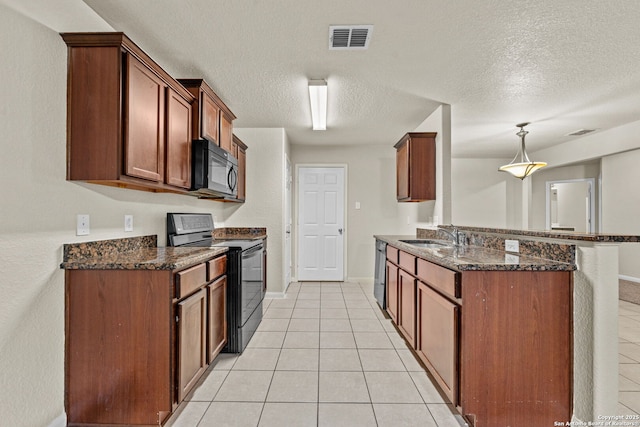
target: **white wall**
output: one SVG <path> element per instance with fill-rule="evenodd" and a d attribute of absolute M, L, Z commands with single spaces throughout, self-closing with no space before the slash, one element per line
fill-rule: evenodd
<path fill-rule="evenodd" d="M 384 145 L 362 146 L 317 146 L 293 145 L 291 149 L 291 160 L 294 165 L 307 164 L 347 164 L 346 236 L 347 244 L 347 266 L 346 273 L 348 278 L 373 278 L 373 267 L 375 248 L 374 234 L 414 234 L 418 221 L 418 203 L 396 203 L 396 192 L 395 150 L 392 143 Z M 293 204 L 297 201 L 296 177 L 294 176 Z M 360 202 L 361 209 L 355 210 L 355 201 Z M 297 236 L 294 231 L 294 248 Z M 296 217 L 293 224 L 297 223 Z"/>
<path fill-rule="evenodd" d="M 222 204 L 178 195 L 148 193 L 66 181 L 66 47 L 58 34 L 0 5 L 0 75 L 4 76 L 0 83 L 0 149 L 2 153 L 0 157 L 0 265 L 2 271 L 0 313 L 0 424 L 8 426 L 45 427 L 64 412 L 64 274 L 59 268 L 64 243 L 157 234 L 161 245 L 165 242 L 165 218 L 168 211 L 212 212 L 220 222 L 223 218 Z M 81 212 L 91 215 L 91 235 L 75 237 L 75 216 Z M 134 233 L 123 232 L 124 214 L 134 214 Z"/>
<path fill-rule="evenodd" d="M 498 167 L 510 161 L 503 159 L 463 159 L 457 158 L 452 160 L 452 223 L 458 225 L 503 228 L 520 228 L 521 206 L 519 199 L 521 181 L 506 173 L 499 172 Z"/>
<path fill-rule="evenodd" d="M 437 222 L 435 219 L 432 221 L 442 224 L 447 224 L 452 223 L 452 201 L 451 188 L 452 184 L 451 155 L 451 105 L 442 105 L 422 122 L 414 131 L 417 132 L 437 132 L 436 139 L 436 200 L 432 202 L 423 202 L 419 204 L 419 216 L 421 221 L 431 223 L 433 218 L 437 217 Z"/>
<path fill-rule="evenodd" d="M 604 233 L 627 234 L 640 235 L 640 190 L 637 184 L 640 180 L 640 149 L 604 157 L 602 161 L 602 229 Z M 640 281 L 640 244 L 622 244 L 619 251 L 619 264 L 620 274 Z"/>
<path fill-rule="evenodd" d="M 289 150 L 289 143 L 282 128 L 261 129 L 235 129 L 234 132 L 248 147 L 247 151 L 246 202 L 242 204 L 229 203 L 225 207 L 225 227 L 267 227 L 267 281 L 267 292 L 283 292 L 285 288 L 283 265 L 285 214 L 284 216 L 285 201 L 284 196 L 286 167 L 285 162 L 285 155 Z"/>

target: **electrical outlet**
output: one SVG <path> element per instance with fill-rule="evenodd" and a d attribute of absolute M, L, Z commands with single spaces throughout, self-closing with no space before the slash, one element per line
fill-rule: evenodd
<path fill-rule="evenodd" d="M 519 241 L 517 240 L 507 240 L 509 239 L 505 240 L 505 251 L 519 253 Z"/>
<path fill-rule="evenodd" d="M 517 255 L 509 254 L 505 254 L 505 264 L 519 264 L 519 256 Z"/>
<path fill-rule="evenodd" d="M 76 235 L 79 236 L 89 235 L 90 233 L 90 216 L 87 214 L 78 214 L 77 217 L 77 224 Z"/>
<path fill-rule="evenodd" d="M 133 215 L 124 215 L 124 231 L 127 232 L 132 232 L 133 230 Z"/>

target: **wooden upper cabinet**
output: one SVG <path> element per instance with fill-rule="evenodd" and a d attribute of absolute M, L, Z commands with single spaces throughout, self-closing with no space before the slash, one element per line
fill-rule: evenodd
<path fill-rule="evenodd" d="M 220 139 L 219 144 L 221 148 L 228 152 L 232 154 L 232 142 L 233 128 L 232 119 L 225 112 L 221 112 L 220 117 Z"/>
<path fill-rule="evenodd" d="M 128 38 L 122 33 L 65 33 L 61 35 L 68 47 L 67 134 L 67 179 L 151 191 L 164 191 L 181 192 L 190 186 L 184 183 L 189 179 L 190 159 L 184 155 L 185 137 L 190 139 L 189 130 L 193 96 Z"/>
<path fill-rule="evenodd" d="M 125 129 L 125 171 L 127 175 L 159 182 L 164 180 L 165 121 L 165 97 L 166 87 L 165 83 L 143 64 L 132 56 L 127 56 L 126 94 L 125 105 L 126 112 Z"/>
<path fill-rule="evenodd" d="M 202 104 L 201 135 L 202 137 L 214 142 L 219 143 L 219 127 L 220 108 L 209 95 L 204 94 L 202 98 Z"/>
<path fill-rule="evenodd" d="M 237 158 L 238 162 L 238 189 L 236 198 L 240 201 L 244 201 L 246 197 L 246 153 L 247 147 L 237 136 L 233 135 L 232 154 Z"/>
<path fill-rule="evenodd" d="M 170 88 L 168 91 L 166 124 L 167 122 L 166 138 L 166 180 L 167 184 L 189 189 L 191 185 L 191 130 L 192 114 L 191 105 L 183 98 Z"/>
<path fill-rule="evenodd" d="M 435 161 L 436 153 L 435 138 L 437 134 L 433 132 L 408 133 L 394 146 L 396 150 L 397 196 L 398 202 L 417 202 L 431 200 L 435 200 L 436 194 Z"/>
<path fill-rule="evenodd" d="M 233 129 L 232 122 L 236 117 L 229 109 L 208 84 L 202 79 L 177 79 L 196 99 L 192 124 L 193 137 L 197 139 L 207 139 L 215 143 L 228 152 L 232 154 L 232 133 Z"/>

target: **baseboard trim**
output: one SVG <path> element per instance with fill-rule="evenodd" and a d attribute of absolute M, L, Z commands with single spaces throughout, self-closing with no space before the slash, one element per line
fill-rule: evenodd
<path fill-rule="evenodd" d="M 349 277 L 345 280 L 348 282 L 368 283 L 373 283 L 374 279 L 373 277 Z"/>
<path fill-rule="evenodd" d="M 618 275 L 619 279 L 628 281 L 638 283 L 640 283 L 640 278 L 638 278 L 630 276 L 622 275 Z"/>
<path fill-rule="evenodd" d="M 67 423 L 66 424 L 66 420 L 67 422 L 66 413 L 64 412 L 61 414 L 52 421 L 48 426 L 49 427 L 65 427 Z"/>
<path fill-rule="evenodd" d="M 265 298 L 274 299 L 281 299 L 285 298 L 285 292 L 266 292 L 265 294 Z"/>

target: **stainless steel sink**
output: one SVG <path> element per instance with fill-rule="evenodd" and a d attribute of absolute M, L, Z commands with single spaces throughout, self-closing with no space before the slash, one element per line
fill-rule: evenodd
<path fill-rule="evenodd" d="M 401 242 L 409 244 L 417 247 L 434 249 L 441 248 L 448 246 L 451 246 L 451 243 L 446 241 L 427 240 L 423 239 L 419 240 L 398 240 Z"/>

